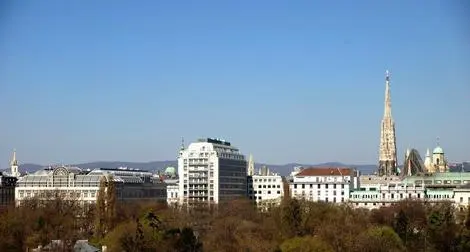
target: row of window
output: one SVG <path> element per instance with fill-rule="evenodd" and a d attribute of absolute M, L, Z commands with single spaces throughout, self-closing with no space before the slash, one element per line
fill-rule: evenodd
<path fill-rule="evenodd" d="M 302 189 L 304 189 L 309 185 L 303 184 L 294 184 L 294 189 L 297 189 L 299 185 Z M 327 189 L 329 188 L 329 184 L 324 184 L 324 188 Z M 337 187 L 337 184 L 333 184 L 332 187 L 334 189 L 338 188 Z M 317 188 L 319 189 L 321 188 L 321 184 L 317 184 Z M 309 186 L 310 188 L 314 188 L 312 187 L 315 185 L 311 184 Z M 342 189 L 344 188 L 344 184 L 342 184 L 340 185 Z"/>
<path fill-rule="evenodd" d="M 342 197 L 339 199 L 338 197 L 334 197 L 333 196 L 332 201 L 330 201 L 329 197 L 325 197 L 325 200 L 318 199 L 317 201 L 322 202 L 328 202 L 326 203 L 330 202 L 336 203 L 339 202 L 345 202 L 344 197 Z M 311 195 L 308 197 L 307 197 L 304 195 L 297 195 L 295 196 L 299 196 L 310 201 L 315 201 L 314 197 Z"/>
<path fill-rule="evenodd" d="M 275 179 L 267 178 L 269 179 L 263 178 L 265 179 L 253 179 L 254 182 L 282 182 L 282 179 L 278 178 L 280 179 Z"/>
<path fill-rule="evenodd" d="M 281 186 L 279 185 L 258 185 L 257 189 L 258 188 L 281 188 Z M 252 186 L 250 183 L 249 188 L 253 188 L 253 184 Z"/>
<path fill-rule="evenodd" d="M 378 196 L 380 195 L 352 195 L 352 198 L 356 199 L 360 198 L 365 199 L 378 199 Z M 404 199 L 405 198 L 403 193 L 400 193 L 398 198 L 400 199 Z M 395 194 L 391 193 L 393 194 L 390 194 L 390 198 L 393 199 L 395 198 Z M 416 196 L 417 198 L 421 198 L 421 194 L 419 193 L 417 193 Z M 412 193 L 409 193 L 407 198 L 412 198 Z M 382 199 L 386 199 L 386 194 L 383 194 L 382 197 Z"/>
<path fill-rule="evenodd" d="M 250 189 L 249 194 L 263 194 L 262 191 L 251 191 Z M 281 193 L 282 192 L 278 190 L 276 193 L 276 194 L 280 195 Z M 267 194 L 271 194 L 271 191 L 269 190 L 268 189 Z"/>
<path fill-rule="evenodd" d="M 295 190 L 292 192 L 295 194 L 298 192 L 300 193 L 298 194 L 304 195 L 306 194 L 305 191 L 301 191 L 301 192 Z M 317 195 L 320 196 L 322 192 L 322 191 L 317 191 Z M 338 195 L 337 194 L 337 191 L 332 191 L 334 196 Z M 345 192 L 343 191 L 341 191 L 341 195 L 345 195 Z M 312 195 L 313 195 L 313 191 L 309 191 L 309 194 Z M 327 194 L 330 194 L 327 192 L 323 191 L 324 192 Z"/>
<path fill-rule="evenodd" d="M 90 198 L 95 198 L 98 191 L 96 190 L 89 190 L 91 191 L 85 190 L 87 191 L 61 191 L 57 192 L 63 197 L 82 198 L 92 197 Z M 19 198 L 23 198 L 27 197 L 27 198 L 39 196 L 37 197 L 45 197 L 52 193 L 56 193 L 53 191 L 48 191 L 28 190 L 20 190 L 19 193 Z"/>

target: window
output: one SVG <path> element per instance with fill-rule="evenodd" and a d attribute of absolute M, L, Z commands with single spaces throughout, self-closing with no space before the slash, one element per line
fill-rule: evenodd
<path fill-rule="evenodd" d="M 334 183 L 333 188 L 336 189 L 336 184 L 335 185 Z"/>
<path fill-rule="evenodd" d="M 302 189 L 305 189 L 305 184 L 302 184 Z"/>
<path fill-rule="evenodd" d="M 328 184 L 325 184 L 325 188 L 328 189 Z"/>

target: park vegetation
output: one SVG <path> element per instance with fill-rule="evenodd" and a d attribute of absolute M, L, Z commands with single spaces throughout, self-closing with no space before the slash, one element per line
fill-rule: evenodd
<path fill-rule="evenodd" d="M 60 251 L 71 251 L 76 240 L 86 239 L 98 248 L 106 244 L 108 252 L 121 251 L 183 251 L 187 252 L 206 251 L 349 251 L 353 252 L 408 251 L 470 251 L 470 211 L 460 211 L 455 209 L 450 202 L 433 205 L 417 201 L 403 201 L 389 207 L 384 207 L 377 210 L 354 209 L 347 205 L 309 202 L 295 199 L 285 198 L 280 205 L 263 212 L 258 211 L 252 202 L 243 199 L 235 200 L 210 208 L 205 207 L 188 209 L 168 206 L 164 203 L 156 202 L 125 202 L 117 201 L 113 185 L 109 185 L 105 191 L 103 182 L 96 204 L 84 207 L 76 200 L 65 199 L 59 194 L 52 195 L 46 200 L 32 199 L 24 202 L 19 206 L 6 209 L 0 215 L 0 251 L 23 251 L 50 243 L 53 240 L 62 240 L 67 246 Z"/>

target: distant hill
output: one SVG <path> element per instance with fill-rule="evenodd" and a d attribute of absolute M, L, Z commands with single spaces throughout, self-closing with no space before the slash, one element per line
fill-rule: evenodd
<path fill-rule="evenodd" d="M 166 161 L 138 162 L 110 161 L 101 161 L 79 164 L 75 164 L 72 166 L 77 166 L 84 169 L 103 168 L 114 168 L 121 167 L 136 168 L 154 172 L 158 170 L 162 170 L 169 166 L 177 167 L 177 160 L 168 160 Z M 336 167 L 351 167 L 356 168 L 363 174 L 373 174 L 377 169 L 377 165 L 361 165 L 345 164 L 338 162 L 326 162 L 328 163 L 312 164 L 307 164 L 291 163 L 280 165 L 260 163 L 255 164 L 256 172 L 261 166 L 266 165 L 272 171 L 280 174 L 284 176 L 289 175 L 295 166 L 309 167 L 319 167 L 323 166 Z M 20 172 L 34 172 L 46 166 L 28 163 L 26 164 L 20 164 Z M 462 163 L 450 165 L 450 171 L 457 172 L 462 170 Z M 470 173 L 470 162 L 463 162 L 463 170 Z"/>
<path fill-rule="evenodd" d="M 168 166 L 172 166 L 177 167 L 177 160 L 168 160 L 166 161 L 138 162 L 112 161 L 101 161 L 86 163 L 78 164 L 74 164 L 71 166 L 76 166 L 84 169 L 103 168 L 111 168 L 124 167 L 140 169 L 151 171 L 153 172 L 158 170 L 162 170 Z M 279 165 L 260 163 L 255 163 L 256 170 L 258 170 L 261 166 L 266 165 L 272 171 L 280 174 L 284 176 L 289 175 L 293 168 L 297 166 L 308 167 L 312 166 L 313 167 L 327 166 L 332 167 L 353 167 L 358 169 L 364 174 L 368 174 L 373 173 L 376 169 L 376 165 L 350 165 L 337 162 L 327 162 L 329 163 L 313 164 L 307 164 L 291 163 Z M 24 172 L 26 171 L 31 173 L 40 169 L 46 166 L 35 164 L 26 163 L 28 164 L 20 164 L 20 171 Z"/>

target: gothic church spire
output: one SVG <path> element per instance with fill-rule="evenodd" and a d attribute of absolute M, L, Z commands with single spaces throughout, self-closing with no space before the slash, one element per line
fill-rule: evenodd
<path fill-rule="evenodd" d="M 397 175 L 398 171 L 397 162 L 397 158 L 395 128 L 395 124 L 393 120 L 392 113 L 391 105 L 390 84 L 390 74 L 387 69 L 385 80 L 385 93 L 384 110 L 384 114 L 381 125 L 380 151 L 379 158 L 379 168 L 378 172 L 381 176 L 385 175 L 386 176 Z"/>

